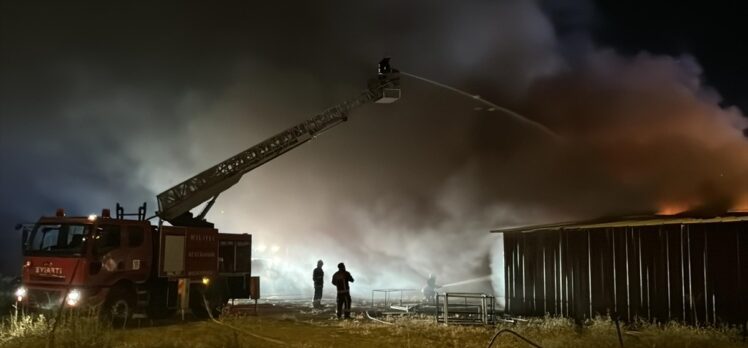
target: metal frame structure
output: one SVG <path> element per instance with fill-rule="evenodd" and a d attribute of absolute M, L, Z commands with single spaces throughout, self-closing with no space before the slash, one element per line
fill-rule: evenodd
<path fill-rule="evenodd" d="M 436 298 L 436 309 L 435 316 L 437 323 L 453 324 L 492 325 L 497 323 L 495 300 L 494 296 L 481 293 L 448 293 L 437 293 Z M 452 303 L 449 302 L 451 297 Z"/>
<path fill-rule="evenodd" d="M 384 293 L 384 306 L 387 307 L 390 299 L 391 299 L 390 294 L 398 292 L 400 293 L 399 306 L 403 306 L 403 297 L 404 293 L 409 292 L 418 292 L 418 289 L 373 289 L 371 295 L 371 305 L 374 306 L 375 304 L 375 293 Z"/>

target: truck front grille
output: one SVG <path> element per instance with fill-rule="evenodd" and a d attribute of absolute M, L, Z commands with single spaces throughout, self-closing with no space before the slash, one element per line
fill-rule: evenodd
<path fill-rule="evenodd" d="M 63 291 L 61 290 L 30 289 L 28 291 L 28 302 L 31 307 L 42 309 L 51 309 L 56 308 L 62 304 L 63 296 Z"/>

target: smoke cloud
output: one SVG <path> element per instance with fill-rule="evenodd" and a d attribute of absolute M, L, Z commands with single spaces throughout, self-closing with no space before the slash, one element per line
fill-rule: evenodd
<path fill-rule="evenodd" d="M 263 276 L 263 295 L 311 296 L 311 272 L 319 258 L 325 262 L 326 286 L 338 262 L 345 262 L 355 279 L 353 294 L 367 299 L 374 288 L 420 288 L 432 272 L 440 285 L 493 275 L 494 292 L 502 294 L 500 238 L 487 232 L 493 227 L 706 206 L 727 208 L 739 205 L 748 188 L 743 182 L 748 146 L 741 131 L 746 125 L 740 110 L 720 107 L 718 93 L 702 85 L 699 64 L 689 57 L 670 57 L 644 53 L 630 58 L 596 46 L 578 32 L 560 31 L 548 9 L 534 2 L 520 0 L 433 5 L 426 1 L 335 5 L 293 4 L 293 11 L 282 5 L 241 5 L 231 10 L 186 5 L 170 15 L 166 8 L 143 9 L 123 7 L 55 32 L 50 28 L 79 9 L 58 9 L 62 16 L 35 14 L 52 24 L 47 28 L 21 32 L 17 19 L 34 13 L 33 8 L 14 9 L 6 15 L 0 50 L 20 53 L 0 58 L 1 163 L 3 227 L 64 207 L 83 216 L 120 201 L 132 207 L 145 199 L 154 208 L 156 194 L 208 167 L 362 90 L 381 55 L 393 55 L 395 67 L 467 89 L 542 123 L 562 135 L 559 142 L 496 111 L 491 112 L 472 101 L 415 80 L 403 80 L 403 98 L 394 105 L 369 105 L 350 114 L 350 121 L 254 171 L 220 197 L 208 217 L 223 232 L 253 234 L 256 271 Z M 490 281 L 463 284 L 466 290 L 492 291 Z M 4 265 L 17 265 L 18 255 L 10 253 Z M 84 29 L 94 23 L 101 29 L 99 35 Z"/>

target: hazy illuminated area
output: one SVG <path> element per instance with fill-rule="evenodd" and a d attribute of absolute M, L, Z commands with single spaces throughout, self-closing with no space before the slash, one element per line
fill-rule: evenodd
<path fill-rule="evenodd" d="M 721 106 L 718 92 L 702 84 L 702 70 L 695 58 L 648 54 L 624 55 L 597 45 L 584 35 L 573 40 L 554 30 L 554 21 L 538 2 L 521 0 L 434 6 L 427 1 L 341 4 L 333 9 L 301 3 L 298 15 L 284 21 L 287 9 L 271 7 L 258 11 L 203 12 L 202 20 L 166 25 L 158 13 L 141 21 L 137 27 L 127 26 L 128 7 L 100 18 L 116 39 L 100 40 L 85 23 L 58 23 L 64 15 L 29 12 L 64 29 L 3 36 L 0 49 L 30 44 L 54 58 L 30 60 L 31 67 L 19 69 L 25 50 L 0 58 L 2 121 L 0 143 L 2 160 L 0 195 L 5 199 L 0 216 L 6 225 L 32 220 L 61 206 L 84 216 L 121 202 L 131 209 L 146 199 L 152 211 L 157 193 L 338 102 L 357 94 L 375 71 L 375 64 L 384 54 L 393 56 L 393 66 L 471 91 L 545 125 L 563 138 L 559 142 L 498 112 L 490 112 L 471 101 L 414 80 L 403 79 L 403 98 L 393 105 L 369 105 L 354 112 L 347 123 L 246 175 L 238 185 L 220 196 L 208 217 L 223 232 L 253 234 L 256 259 L 268 266 L 262 281 L 265 295 L 311 296 L 311 273 L 318 259 L 324 260 L 328 295 L 332 294 L 329 280 L 338 262 L 345 262 L 355 279 L 353 295 L 366 298 L 372 288 L 421 288 L 431 272 L 441 285 L 492 275 L 492 281 L 471 282 L 469 290 L 502 293 L 499 239 L 487 232 L 494 227 L 668 210 L 672 207 L 727 209 L 744 206 L 748 196 L 748 145 L 742 132 L 747 124 L 739 109 Z M 19 265 L 17 249 L 1 255 L 4 265 Z M 9 22 L 9 29 L 25 28 L 26 22 Z"/>

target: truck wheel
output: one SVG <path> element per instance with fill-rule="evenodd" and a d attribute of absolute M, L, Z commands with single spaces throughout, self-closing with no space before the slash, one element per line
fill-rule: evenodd
<path fill-rule="evenodd" d="M 125 287 L 117 287 L 112 289 L 104 304 L 103 314 L 107 319 L 111 320 L 113 326 L 118 327 L 124 327 L 132 317 L 136 301 L 136 297 L 132 290 Z"/>

